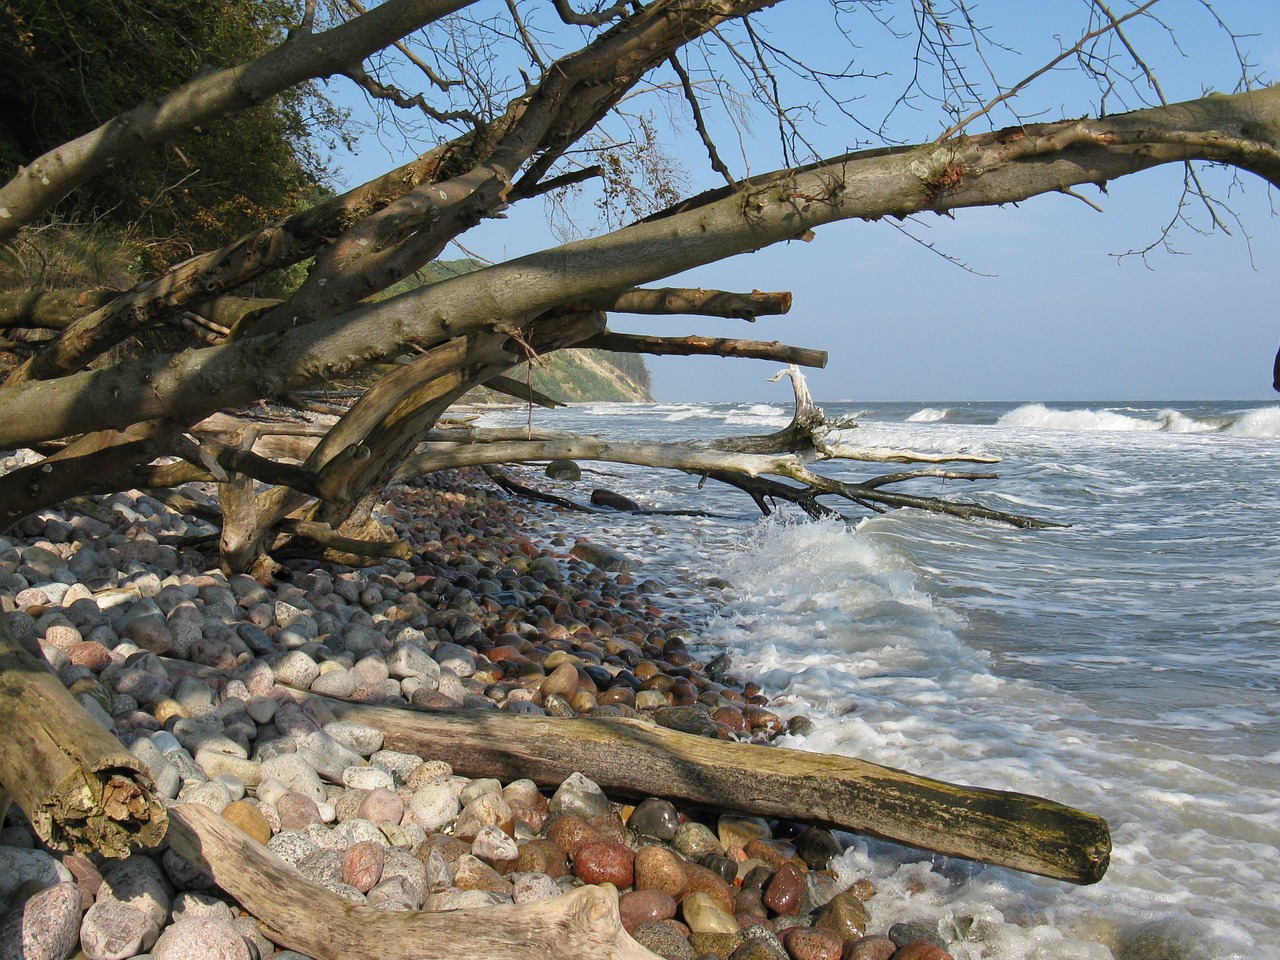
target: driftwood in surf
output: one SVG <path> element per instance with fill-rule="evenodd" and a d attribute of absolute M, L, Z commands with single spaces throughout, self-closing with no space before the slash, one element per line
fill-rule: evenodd
<path fill-rule="evenodd" d="M 980 861 L 1080 884 L 1098 882 L 1108 867 L 1111 844 L 1108 826 L 1102 817 L 1035 796 L 952 784 L 852 758 L 706 739 L 633 720 L 557 719 L 508 715 L 492 711 L 426 712 L 319 697 L 337 717 L 380 728 L 388 748 L 444 760 L 467 777 L 529 778 L 543 786 L 556 786 L 575 771 L 585 774 L 607 791 L 642 797 L 656 794 L 713 809 L 811 821 L 881 837 L 942 854 Z M 318 695 L 298 691 L 299 697 L 314 698 Z"/>

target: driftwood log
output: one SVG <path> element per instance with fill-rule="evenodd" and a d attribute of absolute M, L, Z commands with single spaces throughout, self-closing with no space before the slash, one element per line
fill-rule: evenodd
<path fill-rule="evenodd" d="M 0 612 L 0 731 L 0 783 L 29 819 L 38 836 L 53 848 L 84 853 L 96 851 L 109 857 L 127 857 L 133 845 L 156 846 L 164 837 L 168 820 L 147 768 L 92 717 L 42 661 L 23 647 L 12 634 L 6 616 Z"/>
<path fill-rule="evenodd" d="M 379 960 L 453 960 L 460 958 L 518 958 L 530 960 L 581 957 L 596 960 L 658 960 L 623 930 L 615 895 L 598 886 L 587 886 L 548 901 L 525 906 L 501 906 L 444 912 L 390 912 L 357 905 L 305 879 L 292 867 L 207 808 L 195 803 L 171 807 L 170 843 L 174 849 L 213 877 L 217 884 L 260 921 L 265 935 L 272 941 L 320 960 L 349 960 L 375 957 Z"/>
<path fill-rule="evenodd" d="M 640 797 L 657 795 L 714 809 L 819 822 L 933 851 L 1081 884 L 1098 882 L 1107 870 L 1111 847 L 1109 828 L 1100 816 L 1030 795 L 953 784 L 851 758 L 702 738 L 633 720 L 558 719 L 521 717 L 492 711 L 429 712 L 345 701 L 297 691 L 297 697 L 321 699 L 337 718 L 371 725 L 383 731 L 387 748 L 443 760 L 468 777 L 529 778 L 543 786 L 557 786 L 573 772 L 581 772 L 609 791 Z"/>

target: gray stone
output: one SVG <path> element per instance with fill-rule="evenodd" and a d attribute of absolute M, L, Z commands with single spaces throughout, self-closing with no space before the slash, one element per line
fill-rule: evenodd
<path fill-rule="evenodd" d="M 364 758 L 320 729 L 307 736 L 298 746 L 298 756 L 302 757 L 323 779 L 336 784 L 341 784 L 343 771 L 349 767 L 364 765 Z"/>
<path fill-rule="evenodd" d="M 383 732 L 375 727 L 350 721 L 335 721 L 324 725 L 323 732 L 366 759 L 381 749 L 384 737 Z"/>
<path fill-rule="evenodd" d="M 79 933 L 81 946 L 89 960 L 123 960 L 146 952 L 157 940 L 160 927 L 150 918 L 145 910 L 133 905 L 108 898 L 97 900 L 88 910 L 81 921 Z"/>
<path fill-rule="evenodd" d="M 554 793 L 549 804 L 549 816 L 572 815 L 587 821 L 609 813 L 611 809 L 610 801 L 597 784 L 582 774 L 575 772 L 568 777 Z"/>
<path fill-rule="evenodd" d="M 69 870 L 47 853 L 39 850 L 10 847 L 0 847 L 0 901 L 10 901 L 14 892 L 25 883 L 31 882 L 43 888 L 75 880 Z"/>
<path fill-rule="evenodd" d="M 263 761 L 260 770 L 262 779 L 272 778 L 281 782 L 290 790 L 307 796 L 317 803 L 325 801 L 327 795 L 323 784 L 318 774 L 301 755 L 294 753 L 285 753 Z"/>
<path fill-rule="evenodd" d="M 413 795 L 408 804 L 408 814 L 429 833 L 437 832 L 456 818 L 461 809 L 457 796 L 447 783 L 431 783 L 419 788 Z"/>
<path fill-rule="evenodd" d="M 319 667 L 315 660 L 298 650 L 291 650 L 278 658 L 273 665 L 274 676 L 277 682 L 301 689 L 309 689 L 310 685 L 319 675 Z"/>
<path fill-rule="evenodd" d="M 438 912 L 487 907 L 511 902 L 510 898 L 498 894 L 480 890 L 463 890 L 455 888 L 450 888 L 431 894 L 424 900 L 423 910 Z"/>
<path fill-rule="evenodd" d="M 304 833 L 297 831 L 282 831 L 271 838 L 265 847 L 286 862 L 295 865 L 319 848 L 311 837 Z"/>
<path fill-rule="evenodd" d="M 137 855 L 123 860 L 109 861 L 102 871 L 103 881 L 98 892 L 98 899 L 109 898 L 141 908 L 157 926 L 164 924 L 168 918 L 171 902 L 170 892 L 161 868 L 149 857 Z"/>
<path fill-rule="evenodd" d="M 387 655 L 387 667 L 391 677 L 401 679 L 408 677 L 417 678 L 432 690 L 438 686 L 440 675 L 440 665 L 425 651 L 412 643 L 402 642 L 396 644 Z"/>
<path fill-rule="evenodd" d="M 240 744 L 233 740 L 224 733 L 222 726 L 214 712 L 209 723 L 187 718 L 179 718 L 173 721 L 170 730 L 184 748 L 193 755 L 204 747 L 244 759 L 248 758 L 248 751 Z"/>
<path fill-rule="evenodd" d="M 472 676 L 476 669 L 476 661 L 473 652 L 453 642 L 440 641 L 432 652 L 435 660 L 441 667 L 449 669 L 460 678 L 466 678 Z"/>
<path fill-rule="evenodd" d="M 1114 951 L 1116 960 L 1215 960 L 1222 957 L 1238 955 L 1239 944 L 1227 944 L 1216 937 L 1204 922 L 1178 916 L 1168 916 L 1130 927 L 1120 932 L 1116 939 Z"/>
<path fill-rule="evenodd" d="M 322 671 L 319 676 L 312 682 L 310 689 L 320 695 L 342 698 L 350 697 L 357 687 L 357 680 L 350 671 L 342 669 Z"/>
<path fill-rule="evenodd" d="M 152 960 L 254 960 L 249 946 L 234 925 L 216 920 L 200 918 L 186 918 L 170 926 L 156 942 L 151 951 Z"/>
<path fill-rule="evenodd" d="M 572 482 L 581 479 L 581 469 L 577 463 L 568 459 L 558 459 L 550 461 L 545 469 L 545 474 L 549 479 Z"/>
<path fill-rule="evenodd" d="M 63 960 L 71 954 L 78 940 L 81 921 L 81 898 L 76 883 L 60 883 L 35 893 L 25 904 L 10 911 L 0 923 L 0 957 L 4 960 Z"/>
<path fill-rule="evenodd" d="M 234 918 L 234 912 L 228 903 L 210 894 L 187 892 L 183 892 L 174 897 L 171 914 L 174 921 L 186 918 L 197 917 L 231 922 Z"/>
<path fill-rule="evenodd" d="M 178 890 L 211 890 L 215 886 L 212 878 L 197 866 L 183 857 L 171 847 L 162 854 L 161 863 L 165 874 Z"/>
<path fill-rule="evenodd" d="M 215 779 L 202 782 L 188 782 L 180 791 L 176 800 L 181 803 L 197 803 L 205 806 L 217 813 L 221 813 L 232 801 L 231 793 L 227 786 L 224 782 Z"/>

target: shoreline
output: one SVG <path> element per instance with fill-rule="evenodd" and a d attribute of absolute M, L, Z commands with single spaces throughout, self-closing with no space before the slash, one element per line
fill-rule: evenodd
<path fill-rule="evenodd" d="M 462 474 L 392 488 L 383 518 L 415 544 L 415 559 L 357 569 L 300 560 L 267 588 L 246 577 L 223 578 L 209 568 L 211 558 L 173 544 L 209 531 L 145 498 L 117 494 L 102 501 L 117 523 L 46 510 L 19 525 L 22 535 L 0 540 L 0 595 L 17 637 L 42 652 L 85 707 L 147 763 L 166 797 L 206 804 L 339 895 L 388 909 L 443 909 L 544 899 L 588 881 L 612 883 L 628 930 L 661 956 L 945 958 L 939 927 L 870 931 L 863 900 L 875 893 L 869 882 L 823 870 L 841 844 L 827 829 L 679 809 L 661 798 L 612 802 L 588 781 L 540 792 L 527 780 L 510 783 L 462 778 L 440 761 L 381 750 L 377 730 L 347 731 L 314 702 L 300 703 L 282 683 L 333 696 L 440 709 L 466 707 L 532 715 L 636 717 L 704 736 L 765 742 L 788 729 L 758 686 L 738 683 L 688 652 L 683 639 L 692 627 L 664 613 L 651 585 L 613 550 L 555 549 L 553 512 L 492 494 Z M 172 959 L 184 925 L 213 916 L 233 955 L 271 957 L 275 949 L 168 853 L 114 862 L 45 855 L 18 815 L 0 839 L 61 882 L 0 887 L 15 919 L 27 914 L 102 958 L 103 916 L 120 914 L 122 871 L 150 892 L 132 917 L 137 953 Z M 44 904 L 61 888 L 66 906 L 59 912 Z M 206 667 L 204 679 L 174 659 Z"/>

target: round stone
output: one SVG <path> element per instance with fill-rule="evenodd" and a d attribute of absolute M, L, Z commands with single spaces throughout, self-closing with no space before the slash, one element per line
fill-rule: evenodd
<path fill-rule="evenodd" d="M 637 928 L 645 924 L 674 917 L 677 905 L 675 900 L 668 894 L 660 890 L 649 889 L 629 891 L 619 898 L 619 911 L 625 929 L 630 933 L 634 933 Z"/>
<path fill-rule="evenodd" d="M 655 846 L 645 846 L 636 852 L 634 866 L 634 884 L 637 889 L 649 889 L 661 891 L 679 901 L 684 895 L 688 886 L 684 869 L 686 865 L 677 854 L 667 848 Z"/>
<path fill-rule="evenodd" d="M 852 943 L 862 938 L 870 923 L 870 915 L 864 903 L 851 888 L 838 894 L 822 908 L 815 923 L 815 927 L 832 932 L 845 943 Z"/>
<path fill-rule="evenodd" d="M 186 918 L 172 924 L 156 942 L 151 951 L 152 960 L 251 960 L 252 955 L 247 943 L 236 927 L 226 922 L 203 918 Z"/>
<path fill-rule="evenodd" d="M 715 834 L 706 825 L 693 821 L 680 824 L 673 838 L 672 843 L 676 850 L 689 860 L 697 861 L 708 854 L 722 854 L 724 850 Z"/>
<path fill-rule="evenodd" d="M 860 938 L 849 943 L 846 949 L 845 960 L 889 960 L 898 948 L 897 944 L 889 938 L 884 936 L 870 936 Z"/>
<path fill-rule="evenodd" d="M 803 912 L 808 885 L 804 874 L 793 863 L 785 862 L 777 870 L 765 889 L 762 900 L 765 905 L 778 914 L 795 916 Z"/>
<path fill-rule="evenodd" d="M 586 843 L 579 847 L 574 857 L 574 873 L 585 883 L 597 884 L 608 882 L 621 889 L 633 885 L 635 853 L 623 843 L 606 840 Z"/>
<path fill-rule="evenodd" d="M 785 939 L 786 949 L 793 960 L 841 960 L 845 945 L 838 936 L 828 931 L 807 927 L 797 927 L 789 930 Z"/>
<path fill-rule="evenodd" d="M 223 818 L 237 827 L 257 842 L 264 845 L 271 839 L 271 829 L 267 820 L 254 804 L 241 800 L 229 804 L 220 812 Z"/>
<path fill-rule="evenodd" d="M 80 925 L 79 935 L 82 949 L 89 960 L 121 960 L 146 952 L 159 936 L 159 927 L 143 909 L 109 898 L 103 898 L 94 903 L 84 915 Z"/>
<path fill-rule="evenodd" d="M 75 947 L 81 926 L 81 897 L 75 883 L 60 883 L 36 893 L 20 907 L 9 912 L 0 923 L 0 957 L 28 960 L 63 960 L 71 954 Z"/>
<path fill-rule="evenodd" d="M 640 803 L 634 810 L 628 820 L 628 826 L 639 836 L 652 838 L 667 843 L 673 839 L 679 824 L 679 816 L 673 804 L 669 801 L 657 798 L 648 798 Z"/>

